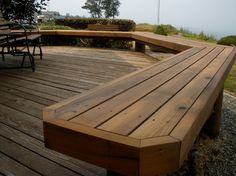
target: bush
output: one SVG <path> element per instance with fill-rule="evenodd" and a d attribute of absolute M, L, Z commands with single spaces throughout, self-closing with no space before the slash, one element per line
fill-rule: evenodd
<path fill-rule="evenodd" d="M 163 26 L 164 25 L 161 25 L 157 26 L 157 27 L 155 31 L 156 34 L 163 35 L 167 36 L 168 35 Z"/>
<path fill-rule="evenodd" d="M 156 28 L 156 25 L 152 25 L 147 23 L 139 23 L 141 24 L 137 24 L 136 27 L 136 31 L 153 32 L 155 32 Z"/>
<path fill-rule="evenodd" d="M 236 46 L 236 36 L 227 36 L 222 38 L 216 43 L 223 45 L 227 45 L 232 46 L 232 45 Z"/>
<path fill-rule="evenodd" d="M 61 25 L 49 24 L 42 24 L 38 27 L 42 30 L 73 30 L 73 28 L 66 26 Z"/>
<path fill-rule="evenodd" d="M 55 22 L 56 25 L 62 25 L 67 26 L 78 29 L 86 29 L 88 28 L 88 24 L 94 24 L 109 25 L 107 24 L 114 25 L 119 25 L 119 31 L 135 31 L 136 24 L 135 22 L 131 20 L 117 19 L 105 19 L 87 18 L 67 18 L 65 19 L 56 19 Z"/>
<path fill-rule="evenodd" d="M 169 35 L 178 34 L 178 29 L 177 29 L 173 26 L 168 24 L 166 25 L 161 25 L 166 33 Z"/>
<path fill-rule="evenodd" d="M 136 24 L 135 22 L 131 20 L 111 19 L 105 19 L 87 18 L 68 18 L 64 19 L 56 19 L 55 22 L 56 25 L 61 25 L 66 26 L 77 29 L 87 29 L 89 24 L 93 24 L 110 25 L 119 25 L 119 31 L 135 31 Z M 117 48 L 122 49 L 127 48 L 127 49 L 131 47 L 132 46 L 130 42 L 126 41 L 116 40 L 102 39 L 96 40 L 98 39 L 86 39 L 88 40 L 83 40 L 82 45 L 80 41 L 78 45 L 80 46 L 83 45 L 85 46 L 113 48 Z"/>
<path fill-rule="evenodd" d="M 156 34 L 165 35 L 169 35 L 178 34 L 178 31 L 174 26 L 170 25 L 165 25 L 161 24 L 163 25 L 158 25 L 156 28 L 155 34 L 156 32 Z"/>

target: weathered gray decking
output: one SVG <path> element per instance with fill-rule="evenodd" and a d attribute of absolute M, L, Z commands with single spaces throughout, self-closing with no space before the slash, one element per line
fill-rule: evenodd
<path fill-rule="evenodd" d="M 43 49 L 45 54 L 43 60 L 36 59 L 36 72 L 32 73 L 31 69 L 0 70 L 0 175 L 20 175 L 24 176 L 37 175 L 63 176 L 78 175 L 105 175 L 105 170 L 78 160 L 74 159 L 46 149 L 43 143 L 42 114 L 42 109 L 45 107 L 72 96 L 78 94 L 85 92 L 88 90 L 139 69 L 150 65 L 156 61 L 141 53 L 122 51 L 95 49 L 63 47 L 47 47 Z M 11 59 L 6 59 L 6 63 L 15 63 L 15 57 L 13 62 Z M 4 64 L 0 62 L 0 65 Z"/>

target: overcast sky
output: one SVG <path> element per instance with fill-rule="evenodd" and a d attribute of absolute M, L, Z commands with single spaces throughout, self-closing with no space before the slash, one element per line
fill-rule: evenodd
<path fill-rule="evenodd" d="M 236 0 L 161 0 L 161 5 L 160 22 L 163 24 L 171 24 L 178 27 L 183 27 L 191 30 L 195 32 L 199 32 L 203 31 L 209 34 L 213 34 L 217 37 L 220 37 L 226 35 L 236 34 Z M 137 23 L 144 23 L 157 24 L 157 0 L 120 0 L 121 4 L 120 10 L 120 14 L 119 18 L 133 19 Z M 72 15 L 89 16 L 88 12 L 80 8 L 84 5 L 86 0 L 50 0 L 49 10 L 54 10 L 59 12 L 64 15 L 68 13 Z"/>

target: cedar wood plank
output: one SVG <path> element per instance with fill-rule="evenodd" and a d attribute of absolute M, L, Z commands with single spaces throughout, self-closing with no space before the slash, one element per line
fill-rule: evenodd
<path fill-rule="evenodd" d="M 210 47 L 199 53 L 191 57 L 176 65 L 174 65 L 168 69 L 138 85 L 114 97 L 82 114 L 72 119 L 71 121 L 77 123 L 88 125 L 92 127 L 95 127 L 109 120 L 108 125 L 105 127 L 110 127 L 113 123 L 112 121 L 111 124 L 109 118 L 115 118 L 117 117 L 112 117 L 139 100 L 141 101 L 145 101 L 145 96 L 150 96 L 147 94 L 152 94 L 153 90 L 155 92 L 158 87 L 163 85 L 174 77 L 180 73 L 186 68 L 197 61 L 213 49 Z M 131 110 L 129 109 L 125 112 L 123 112 L 116 118 L 124 120 L 124 124 L 127 124 L 128 121 L 125 120 L 129 113 L 130 112 L 136 112 L 141 113 L 140 110 L 141 107 L 137 107 Z M 102 125 L 101 129 L 110 131 Z M 135 119 L 138 116 L 133 116 L 135 114 L 131 114 Z M 114 124 L 118 125 L 116 120 Z M 125 132 L 121 128 L 121 132 Z M 107 111 L 108 108 L 112 111 Z M 161 94 L 164 96 L 169 96 L 167 95 Z M 144 107 L 141 108 L 145 111 Z M 121 119 L 119 116 L 123 116 Z M 124 128 L 128 129 L 124 125 Z"/>
<path fill-rule="evenodd" d="M 107 97 L 104 97 L 102 90 L 107 89 L 116 85 L 119 87 L 122 82 L 127 79 L 134 78 L 136 74 L 145 72 L 152 69 L 153 67 L 140 71 L 101 87 L 83 96 L 77 96 L 56 105 L 51 106 L 44 111 L 44 132 L 47 146 L 56 150 L 85 160 L 102 166 L 106 168 L 126 174 L 139 175 L 150 175 L 164 173 L 168 171 L 177 169 L 178 165 L 182 162 L 185 155 L 194 140 L 196 136 L 188 136 L 192 129 L 188 129 L 188 134 L 177 133 L 183 129 L 177 130 L 176 125 L 184 119 L 186 119 L 184 115 L 193 109 L 197 110 L 193 108 L 204 92 L 214 81 L 213 77 L 216 77 L 218 85 L 222 85 L 225 78 L 230 69 L 236 54 L 228 47 L 224 47 L 226 48 L 223 52 L 215 53 L 215 58 L 208 67 L 205 68 L 201 73 L 179 92 L 159 111 L 146 121 L 128 137 L 88 127 L 68 121 L 77 115 L 83 113 L 130 88 L 122 89 Z M 176 161 L 173 167 L 169 164 L 166 165 L 167 168 L 162 171 L 158 170 L 154 164 L 149 171 L 147 166 L 159 160 L 152 156 L 163 156 L 159 153 L 153 155 L 162 144 L 142 146 L 142 142 L 158 136 L 167 136 L 171 133 L 174 146 L 165 146 L 167 150 L 173 149 L 174 153 L 163 158 L 163 161 Z M 157 37 L 152 41 L 157 43 L 164 40 L 165 46 L 173 49 L 175 46 L 178 50 L 182 51 L 188 48 L 199 46 L 207 46 L 200 42 L 189 42 L 182 40 L 167 38 L 165 40 Z M 94 36 L 109 37 L 110 34 L 113 37 L 132 37 L 138 40 L 148 40 L 152 38 L 147 34 L 139 34 L 141 35 L 130 33 L 111 33 L 103 32 L 97 33 L 84 31 L 81 35 L 84 36 L 89 35 Z M 155 121 L 153 121 L 158 113 L 172 116 L 167 107 L 177 107 L 175 112 L 179 113 L 177 117 L 173 118 L 168 121 L 159 118 Z M 85 100 L 90 97 L 91 99 L 82 106 L 82 110 L 75 110 L 81 100 Z M 80 35 L 79 33 L 73 34 L 66 31 L 55 31 L 59 35 Z M 102 96 L 94 101 L 92 99 L 100 90 Z M 98 148 L 89 145 L 92 140 L 100 146 Z M 211 86 L 211 96 L 221 89 L 212 90 Z M 198 89 L 194 89 L 194 84 L 200 85 Z M 180 98 L 184 96 L 191 96 L 185 100 Z M 139 81 L 146 81 L 149 77 L 140 79 Z M 135 86 L 141 82 L 134 82 L 132 86 Z M 193 127 L 195 121 L 194 120 L 189 128 Z M 225 61 L 226 57 L 231 53 L 230 57 Z M 160 130 L 153 127 L 159 125 Z M 185 56 L 190 53 L 185 50 Z M 177 57 L 183 56 L 182 52 Z M 206 101 L 210 99 L 201 98 Z M 92 105 L 86 104 L 90 101 Z M 53 138 L 58 135 L 60 138 Z M 193 52 L 195 48 L 189 50 Z M 72 105 L 74 107 L 66 109 Z M 80 141 L 82 145 L 77 145 Z M 173 61 L 174 56 L 169 62 Z M 207 110 L 203 109 L 200 113 Z M 182 104 L 180 107 L 176 104 Z M 67 142 L 61 142 L 62 139 Z M 76 147 L 72 146 L 76 143 Z M 86 152 L 85 156 L 82 152 Z M 141 162 L 137 162 L 140 158 Z M 195 50 L 195 55 L 198 51 Z M 195 128 L 200 128 L 201 125 Z M 114 149 L 109 148 L 114 146 Z M 79 152 L 78 148 L 82 149 Z M 140 156 L 138 151 L 141 151 Z"/>
<path fill-rule="evenodd" d="M 176 126 L 170 134 L 170 136 L 172 136 L 182 141 L 181 146 L 180 164 L 184 163 L 183 162 L 186 158 L 187 154 L 194 142 L 202 127 L 212 112 L 212 108 L 217 97 L 222 89 L 224 81 L 226 78 L 236 58 L 236 50 L 234 47 L 234 49 L 228 57 L 225 63 L 224 63 L 220 69 L 213 78 L 209 85 L 206 87 L 197 100 L 191 108 Z"/>
<path fill-rule="evenodd" d="M 226 49 L 217 56 L 213 57 L 216 58 L 202 71 L 187 85 L 175 96 L 169 101 L 158 111 L 154 114 L 143 124 L 130 135 L 132 137 L 137 137 L 146 138 L 158 136 L 163 136 L 168 135 L 175 125 L 190 108 L 207 85 L 208 85 L 212 78 L 217 72 L 221 66 L 227 58 L 227 55 L 231 53 L 231 48 Z"/>
<path fill-rule="evenodd" d="M 123 111 L 111 119 L 100 127 L 98 128 L 100 129 L 120 134 L 125 135 L 129 134 L 136 128 L 143 125 L 141 124 L 147 119 L 161 107 L 165 106 L 164 104 L 170 100 L 177 93 L 184 87 L 203 69 L 222 51 L 222 48 L 217 48 L 204 57 L 196 58 L 197 62 L 193 60 L 193 65 L 188 65 L 187 63 L 186 70 L 183 62 L 183 67 L 184 71 L 179 74 L 166 82 L 163 85 L 133 104 L 128 108 Z M 172 74 L 171 72 L 167 72 L 166 75 Z M 191 60 L 189 57 L 189 64 Z M 159 83 L 159 80 L 155 81 Z M 158 100 L 158 102 L 155 101 Z"/>
<path fill-rule="evenodd" d="M 48 116 L 60 118 L 62 117 L 63 119 L 68 120 L 73 117 L 88 110 L 106 100 L 111 98 L 116 95 L 149 78 L 165 70 L 172 65 L 178 63 L 202 50 L 198 48 L 194 48 L 177 55 L 173 57 L 165 62 L 158 63 L 153 66 L 146 68 L 142 69 L 139 71 L 135 72 L 123 77 L 110 82 L 110 83 L 101 86 L 83 95 L 78 95 L 66 100 L 59 103 L 46 108 L 44 111 L 45 116 L 49 117 Z M 159 64 L 163 68 L 161 69 L 154 66 Z M 107 94 L 107 91 L 112 92 L 112 94 Z M 129 83 L 128 85 L 126 82 L 127 80 Z M 137 78 L 137 73 L 139 75 Z"/>

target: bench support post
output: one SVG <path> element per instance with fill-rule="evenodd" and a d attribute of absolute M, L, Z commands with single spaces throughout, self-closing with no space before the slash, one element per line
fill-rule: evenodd
<path fill-rule="evenodd" d="M 110 170 L 107 170 L 107 176 L 125 176 L 121 174 Z"/>
<path fill-rule="evenodd" d="M 135 44 L 135 51 L 140 52 L 146 53 L 145 52 L 145 44 L 141 43 L 136 41 Z"/>
<path fill-rule="evenodd" d="M 221 120 L 222 107 L 223 95 L 223 88 L 219 95 L 215 103 L 213 108 L 213 112 L 212 114 L 206 123 L 204 127 L 204 132 L 211 137 L 216 137 L 218 136 L 220 132 Z"/>

